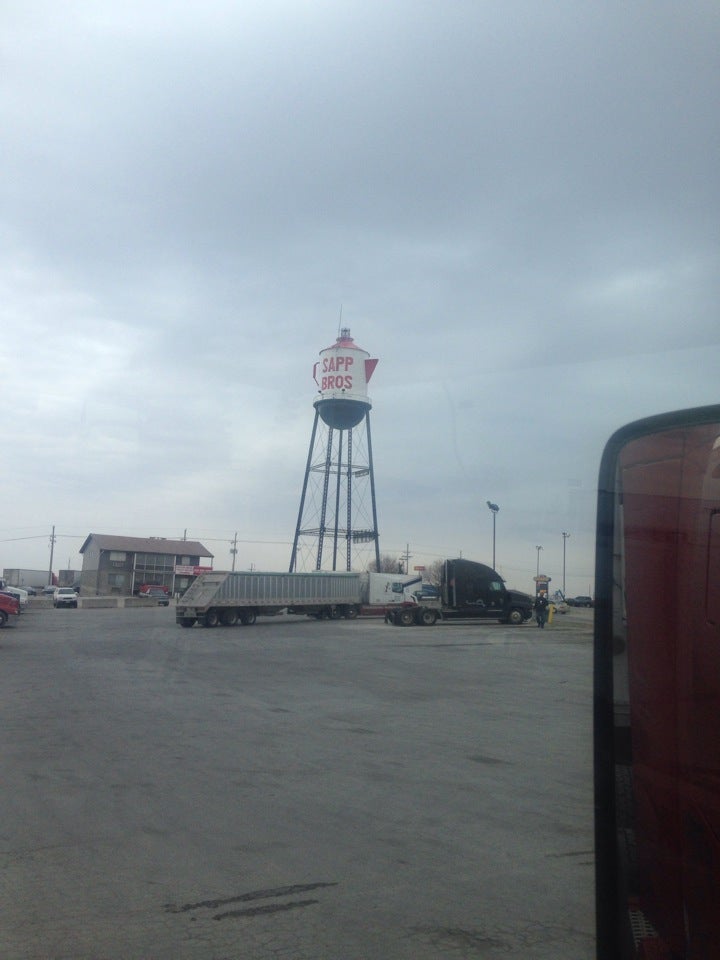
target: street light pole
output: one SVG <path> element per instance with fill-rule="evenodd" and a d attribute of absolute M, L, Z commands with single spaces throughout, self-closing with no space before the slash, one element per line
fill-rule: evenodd
<path fill-rule="evenodd" d="M 537 554 L 536 577 L 539 577 L 539 570 L 540 554 L 540 550 L 541 552 L 543 548 L 541 545 L 537 545 L 536 548 Z"/>
<path fill-rule="evenodd" d="M 492 559 L 492 567 L 495 571 L 496 555 L 496 516 L 499 511 L 499 506 L 489 500 L 485 502 L 492 513 L 493 519 Z"/>
<path fill-rule="evenodd" d="M 563 596 L 565 596 L 566 588 L 566 542 L 570 535 L 570 534 L 564 531 L 562 532 L 563 542 L 563 585 L 562 583 Z"/>

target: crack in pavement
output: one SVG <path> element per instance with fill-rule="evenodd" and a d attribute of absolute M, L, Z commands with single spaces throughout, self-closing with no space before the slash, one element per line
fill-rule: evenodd
<path fill-rule="evenodd" d="M 319 903 L 320 901 L 316 899 L 307 899 L 309 900 L 294 901 L 284 904 L 272 904 L 248 908 L 220 913 L 213 916 L 213 920 L 221 920 L 226 918 L 241 917 L 248 917 L 292 910 L 305 907 Z"/>
<path fill-rule="evenodd" d="M 298 884 L 253 891 L 226 898 L 206 900 L 179 905 L 173 904 L 164 905 L 165 911 L 171 913 L 183 913 L 202 908 L 214 909 L 236 903 L 242 903 L 265 899 L 279 898 L 312 891 L 318 889 L 337 886 L 337 882 L 318 882 L 309 884 Z M 258 908 L 253 912 L 260 913 L 275 912 L 276 909 L 284 909 L 282 907 Z M 235 911 L 234 915 L 253 915 L 251 911 Z M 304 906 L 317 901 L 297 902 Z M 216 920 L 221 916 L 233 915 L 229 912 L 215 917 Z"/>

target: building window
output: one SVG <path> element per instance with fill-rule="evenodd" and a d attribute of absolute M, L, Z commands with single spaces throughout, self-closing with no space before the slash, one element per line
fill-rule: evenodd
<path fill-rule="evenodd" d="M 111 551 L 110 550 L 109 557 L 110 562 L 125 562 L 127 558 L 127 554 L 125 552 Z"/>
<path fill-rule="evenodd" d="M 171 587 L 174 573 L 174 555 L 165 554 L 137 553 L 135 560 L 135 582 L 137 586 L 143 583 L 151 583 Z"/>

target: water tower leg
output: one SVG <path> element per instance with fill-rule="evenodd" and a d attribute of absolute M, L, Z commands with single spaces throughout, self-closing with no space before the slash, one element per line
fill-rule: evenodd
<path fill-rule="evenodd" d="M 328 496 L 330 476 L 332 467 L 332 451 L 334 435 L 334 427 L 328 427 L 325 462 L 323 478 L 323 484 L 320 519 L 318 534 L 318 545 L 316 561 L 316 570 L 322 570 L 322 559 L 327 519 L 327 514 Z"/>
<path fill-rule="evenodd" d="M 338 457 L 336 479 L 334 532 L 333 539 L 333 557 L 332 570 L 337 570 L 337 557 L 338 549 L 340 498 L 342 473 L 343 437 L 344 431 L 341 429 L 338 436 Z"/>
<path fill-rule="evenodd" d="M 300 534 L 309 478 L 311 469 L 312 459 L 320 413 L 316 410 L 309 447 L 298 515 L 289 568 L 289 572 L 296 572 L 297 562 L 297 551 Z"/>
<path fill-rule="evenodd" d="M 346 570 L 351 572 L 352 566 L 352 501 L 353 487 L 352 483 L 353 477 L 353 431 L 351 427 L 348 431 L 347 475 L 346 524 Z"/>
<path fill-rule="evenodd" d="M 380 571 L 380 554 L 377 515 L 372 448 L 369 409 L 365 415 L 368 459 L 372 514 L 375 549 L 376 571 Z"/>

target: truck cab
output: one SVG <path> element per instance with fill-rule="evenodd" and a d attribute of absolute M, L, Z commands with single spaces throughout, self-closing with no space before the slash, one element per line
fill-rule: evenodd
<path fill-rule="evenodd" d="M 430 626 L 440 619 L 493 619 L 516 626 L 532 618 L 533 598 L 528 594 L 507 588 L 501 576 L 492 568 L 484 564 L 464 559 L 447 559 L 443 565 L 439 599 L 430 599 L 415 595 L 414 603 L 405 603 L 388 613 L 386 619 L 393 624 L 407 626 L 414 624 Z"/>
<path fill-rule="evenodd" d="M 501 576 L 493 569 L 485 564 L 463 559 L 452 559 L 445 561 L 441 588 L 443 604 L 443 615 L 447 617 L 496 619 L 517 624 L 529 620 L 532 615 L 532 598 L 527 594 L 507 588 Z"/>

